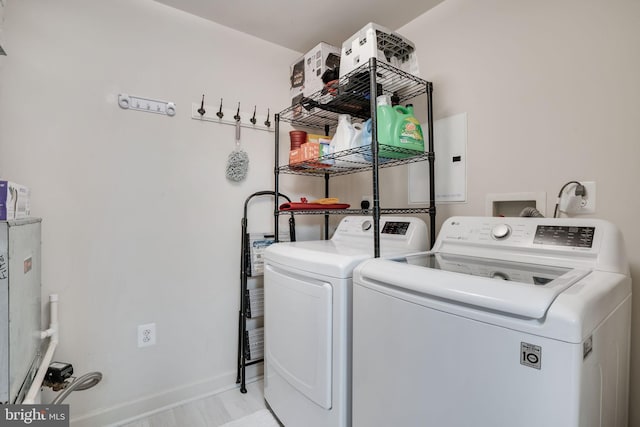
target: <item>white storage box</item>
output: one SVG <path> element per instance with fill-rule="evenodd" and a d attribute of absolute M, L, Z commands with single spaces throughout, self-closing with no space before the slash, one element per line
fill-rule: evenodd
<path fill-rule="evenodd" d="M 419 76 L 418 62 L 414 43 L 402 36 L 374 23 L 369 23 L 342 44 L 340 67 L 340 78 L 367 62 L 374 56 L 378 61 L 386 63 L 411 74 Z"/>
<path fill-rule="evenodd" d="M 30 192 L 29 188 L 9 181 L 0 181 L 0 220 L 11 220 L 29 217 L 30 215 Z"/>
<path fill-rule="evenodd" d="M 292 101 L 292 105 L 298 103 L 302 97 L 307 97 L 323 89 L 324 84 L 322 80 L 322 76 L 325 71 L 329 69 L 336 69 L 340 64 L 340 57 L 341 53 L 340 48 L 322 42 L 297 60 L 290 67 L 290 94 Z"/>

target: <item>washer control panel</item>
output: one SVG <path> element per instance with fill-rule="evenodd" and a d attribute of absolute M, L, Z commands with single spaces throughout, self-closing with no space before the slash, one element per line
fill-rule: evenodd
<path fill-rule="evenodd" d="M 536 230 L 534 243 L 558 246 L 565 246 L 587 248 L 591 248 L 593 244 L 593 239 L 596 227 L 559 226 L 547 225 L 539 225 Z"/>
<path fill-rule="evenodd" d="M 454 217 L 444 222 L 437 240 L 443 242 L 450 242 L 488 245 L 492 247 L 526 247 L 556 250 L 587 251 L 596 248 L 599 237 L 599 224 L 597 220 L 567 218 L 543 218 L 503 217 Z"/>
<path fill-rule="evenodd" d="M 614 224 L 605 220 L 589 218 L 497 217 L 467 217 L 459 216 L 450 218 L 444 221 L 431 252 L 455 255 L 472 256 L 510 261 L 558 266 L 571 266 L 575 268 L 592 269 L 629 274 L 629 267 L 622 233 Z"/>

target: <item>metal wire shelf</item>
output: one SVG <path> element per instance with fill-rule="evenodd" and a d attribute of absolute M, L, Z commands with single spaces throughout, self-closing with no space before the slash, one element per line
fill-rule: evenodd
<path fill-rule="evenodd" d="M 324 215 L 324 235 L 329 236 L 329 215 L 372 215 L 374 224 L 378 224 L 380 214 L 429 214 L 431 230 L 436 229 L 435 220 L 436 209 L 434 198 L 434 186 L 430 185 L 430 198 L 429 207 L 408 209 L 404 208 L 382 209 L 377 201 L 379 184 L 378 169 L 428 160 L 430 183 L 434 183 L 434 171 L 432 83 L 391 66 L 371 57 L 368 62 L 339 79 L 337 83 L 297 102 L 275 115 L 276 131 L 274 159 L 275 191 L 279 191 L 279 174 L 290 174 L 325 177 L 325 197 L 329 197 L 329 177 L 372 170 L 373 195 L 375 199 L 373 209 L 330 209 L 283 211 L 275 210 L 275 217 L 283 214 Z M 402 104 L 424 94 L 427 108 L 427 122 L 425 138 L 425 152 L 384 145 L 368 145 L 334 153 L 300 163 L 283 165 L 278 165 L 280 141 L 278 132 L 280 122 L 289 123 L 295 127 L 319 130 L 328 136 L 331 130 L 336 128 L 340 114 L 349 114 L 353 123 L 373 119 L 372 127 L 377 127 L 375 111 L 376 97 L 383 94 L 391 96 L 392 104 Z M 380 256 L 380 233 L 374 233 L 374 256 Z M 435 234 L 431 234 L 431 245 L 435 244 Z M 372 159 L 377 158 L 375 168 Z M 374 157 L 371 149 L 376 152 Z M 276 232 L 278 222 L 276 217 Z"/>
<path fill-rule="evenodd" d="M 296 215 L 323 215 L 327 214 L 336 215 L 373 215 L 373 209 L 328 209 L 326 210 L 316 209 L 310 210 L 282 210 L 278 211 L 278 215 L 288 215 L 292 213 Z M 425 207 L 427 208 L 398 208 L 380 209 L 380 214 L 392 214 L 396 215 L 411 214 L 435 214 L 435 209 Z"/>
<path fill-rule="evenodd" d="M 373 166 L 370 146 L 363 146 L 334 153 L 320 157 L 316 160 L 285 165 L 279 167 L 279 173 L 288 174 L 319 176 L 323 176 L 327 174 L 334 176 L 346 175 L 371 170 Z M 434 157 L 433 153 L 410 150 L 398 147 L 379 144 L 379 152 L 384 152 L 393 157 L 379 157 L 379 168 L 382 168 L 423 161 Z"/>
<path fill-rule="evenodd" d="M 324 89 L 315 93 L 308 97 L 304 97 L 297 103 L 280 112 L 280 121 L 291 123 L 293 126 L 320 129 L 336 127 L 339 114 L 350 114 L 354 122 L 369 119 L 371 106 L 369 66 L 367 62 L 341 78 L 336 86 L 330 90 Z M 389 94 L 397 103 L 401 103 L 426 93 L 432 83 L 382 62 L 378 62 L 376 69 L 377 95 Z"/>

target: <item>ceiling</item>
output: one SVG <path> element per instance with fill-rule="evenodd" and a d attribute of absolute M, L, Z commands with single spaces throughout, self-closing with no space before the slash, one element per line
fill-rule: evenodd
<path fill-rule="evenodd" d="M 343 42 L 368 23 L 373 22 L 394 31 L 443 1 L 444 0 L 404 0 L 400 3 L 390 0 L 335 0 L 313 1 L 288 0 L 154 0 L 158 2 L 285 47 L 305 54 L 321 41 L 340 47 Z"/>

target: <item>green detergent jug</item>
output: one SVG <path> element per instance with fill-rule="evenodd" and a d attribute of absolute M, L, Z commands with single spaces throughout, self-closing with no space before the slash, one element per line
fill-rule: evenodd
<path fill-rule="evenodd" d="M 413 106 L 409 104 L 405 107 L 399 105 L 392 108 L 396 114 L 395 125 L 393 132 L 395 139 L 392 145 L 404 150 L 401 152 L 386 153 L 385 157 L 400 158 L 412 157 L 424 152 L 424 138 L 420 123 L 414 115 Z"/>
<path fill-rule="evenodd" d="M 424 152 L 424 139 L 420 123 L 414 116 L 413 106 L 409 104 L 405 107 L 398 105 L 392 107 L 390 98 L 387 94 L 377 97 L 377 133 L 379 148 L 378 152 L 381 159 L 387 158 L 400 159 L 415 156 Z"/>
<path fill-rule="evenodd" d="M 396 126 L 397 114 L 391 104 L 391 100 L 389 95 L 382 95 L 377 97 L 377 107 L 376 111 L 377 115 L 377 136 L 379 147 L 379 157 L 388 157 L 389 149 L 385 149 L 385 147 L 395 146 L 396 138 L 394 133 Z"/>

